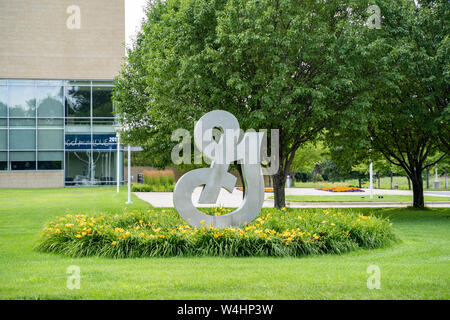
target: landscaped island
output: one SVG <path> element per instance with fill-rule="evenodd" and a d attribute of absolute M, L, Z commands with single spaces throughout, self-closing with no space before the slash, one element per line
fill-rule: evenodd
<path fill-rule="evenodd" d="M 96 215 L 68 214 L 50 221 L 44 231 L 38 249 L 43 251 L 59 253 L 71 256 L 101 256 L 117 258 L 167 256 L 299 256 L 313 254 L 342 253 L 362 248 L 369 249 L 385 246 L 393 242 L 395 237 L 388 219 L 347 211 L 343 213 L 337 210 L 301 210 L 283 208 L 282 210 L 264 209 L 256 220 L 240 228 L 231 228 L 219 229 L 206 225 L 200 228 L 193 228 L 183 222 L 174 209 L 156 209 L 127 211 L 114 215 Z M 218 208 L 205 209 L 207 214 L 220 215 L 229 213 L 232 209 Z"/>

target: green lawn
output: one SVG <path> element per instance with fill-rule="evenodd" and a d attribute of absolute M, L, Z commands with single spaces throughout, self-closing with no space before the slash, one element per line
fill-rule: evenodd
<path fill-rule="evenodd" d="M 383 195 L 383 198 L 379 198 L 376 194 L 371 200 L 369 195 L 359 196 L 361 195 L 322 195 L 318 196 L 312 195 L 290 195 L 286 196 L 286 201 L 299 202 L 403 202 L 412 203 L 413 199 L 412 196 L 404 195 Z M 450 197 L 425 196 L 425 201 L 427 202 L 450 201 Z M 274 199 L 271 196 L 270 199 Z"/>
<path fill-rule="evenodd" d="M 342 182 L 330 182 L 326 181 L 318 182 L 296 182 L 295 185 L 296 187 L 305 188 L 320 188 L 334 186 L 353 186 L 357 187 L 359 185 L 357 179 L 352 179 Z M 402 176 L 393 176 L 393 186 L 398 185 L 398 190 L 408 190 L 409 188 L 407 178 Z M 423 183 L 424 190 L 432 191 L 431 190 L 445 191 L 445 178 L 442 176 L 438 177 L 441 184 L 441 189 L 433 189 L 434 175 L 430 175 L 429 182 L 431 188 L 426 188 L 426 181 L 424 178 L 424 185 Z M 390 189 L 390 177 L 381 177 L 380 182 L 380 189 Z M 378 181 L 374 175 L 373 184 L 374 188 L 378 188 Z M 366 181 L 362 183 L 362 188 L 369 188 L 369 183 L 370 182 Z M 448 182 L 449 186 L 450 188 L 450 182 Z"/>
<path fill-rule="evenodd" d="M 361 250 L 342 255 L 312 256 L 301 258 L 149 258 L 118 260 L 103 258 L 73 258 L 37 252 L 33 249 L 46 220 L 65 213 L 68 207 L 72 213 L 91 213 L 95 211 L 114 213 L 121 211 L 126 201 L 125 189 L 118 195 L 110 188 L 70 188 L 65 189 L 31 190 L 0 190 L 0 298 L 7 299 L 330 299 L 450 299 L 450 209 L 419 211 L 404 209 L 360 209 L 366 214 L 372 211 L 376 214 L 389 215 L 394 224 L 395 232 L 402 241 L 392 247 L 368 251 Z M 81 290 L 68 290 L 66 286 L 66 268 L 71 265 L 81 266 Z M 366 286 L 368 275 L 365 271 L 369 265 L 378 265 L 381 270 L 381 290 L 369 290 Z M 146 208 L 150 206 L 133 196 L 134 204 L 128 208 Z"/>

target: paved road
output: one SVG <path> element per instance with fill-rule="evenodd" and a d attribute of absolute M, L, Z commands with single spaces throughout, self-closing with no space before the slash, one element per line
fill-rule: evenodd
<path fill-rule="evenodd" d="M 358 202 L 291 202 L 287 201 L 285 206 L 292 208 L 354 208 L 364 208 L 387 207 L 405 207 L 412 206 L 412 203 L 408 202 L 374 202 L 370 203 Z M 426 207 L 450 207 L 450 202 L 426 202 Z M 269 203 L 268 207 L 273 207 L 273 200 L 266 200 L 264 204 Z"/>
<path fill-rule="evenodd" d="M 412 203 L 405 202 L 401 203 L 395 202 L 374 202 L 370 203 L 364 202 L 287 202 L 287 207 L 306 208 L 333 208 L 356 207 L 403 207 L 410 206 Z M 173 193 L 169 192 L 136 192 L 135 194 L 141 199 L 148 202 L 155 207 L 173 207 Z M 231 194 L 222 189 L 217 202 L 214 206 L 221 207 L 238 207 L 242 200 L 242 192 L 235 189 Z M 334 195 L 338 196 L 343 195 L 350 195 L 347 193 L 334 193 L 308 188 L 290 188 L 286 190 L 286 195 Z M 407 190 L 374 190 L 374 195 L 412 195 L 412 192 Z M 192 196 L 193 202 L 197 207 L 211 207 L 211 205 L 202 205 L 198 204 L 201 188 L 196 188 Z M 450 202 L 427 202 L 426 205 L 430 207 L 450 207 Z M 274 193 L 265 193 L 264 207 L 273 207 L 273 200 L 269 199 Z M 450 196 L 450 192 L 426 191 L 425 195 L 442 196 Z M 356 192 L 350 193 L 352 195 L 360 195 L 368 196 L 369 191 L 367 189 L 366 192 Z"/>

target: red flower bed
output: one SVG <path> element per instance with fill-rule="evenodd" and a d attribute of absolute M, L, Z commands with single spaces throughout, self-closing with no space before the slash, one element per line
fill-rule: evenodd
<path fill-rule="evenodd" d="M 323 187 L 325 188 L 320 188 L 316 190 L 320 190 L 332 192 L 364 192 L 364 190 L 358 188 L 350 187 Z"/>

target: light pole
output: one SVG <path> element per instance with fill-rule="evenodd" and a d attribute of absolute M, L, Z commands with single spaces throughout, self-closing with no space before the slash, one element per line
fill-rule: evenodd
<path fill-rule="evenodd" d="M 435 178 L 433 188 L 436 189 L 440 189 L 440 182 L 438 176 L 438 169 L 436 165 L 435 170 Z"/>
<path fill-rule="evenodd" d="M 120 134 L 123 129 L 123 128 L 120 124 L 116 124 L 114 127 L 116 131 L 117 137 L 117 174 L 116 172 L 117 180 L 117 193 L 119 193 L 120 181 Z M 132 203 L 131 198 L 131 146 L 128 144 L 127 150 L 128 154 L 128 165 L 127 163 L 128 171 L 128 179 L 127 183 L 128 189 L 128 200 L 125 204 L 130 204 Z"/>
<path fill-rule="evenodd" d="M 115 124 L 114 127 L 116 132 L 117 140 L 117 153 L 116 172 L 116 177 L 117 193 L 119 193 L 120 187 L 120 133 L 122 129 L 122 126 L 119 124 Z"/>
<path fill-rule="evenodd" d="M 369 171 L 370 189 L 370 199 L 373 199 L 373 168 L 372 153 L 372 149 L 370 146 L 369 153 L 370 164 L 369 167 Z M 370 137 L 370 141 L 372 145 L 372 137 Z"/>
<path fill-rule="evenodd" d="M 131 148 L 129 144 L 127 149 L 128 153 L 128 161 L 127 165 L 128 169 L 128 200 L 126 203 L 126 204 L 130 204 L 132 203 L 131 198 Z"/>
<path fill-rule="evenodd" d="M 369 167 L 370 183 L 370 199 L 373 199 L 373 164 L 371 160 Z"/>

